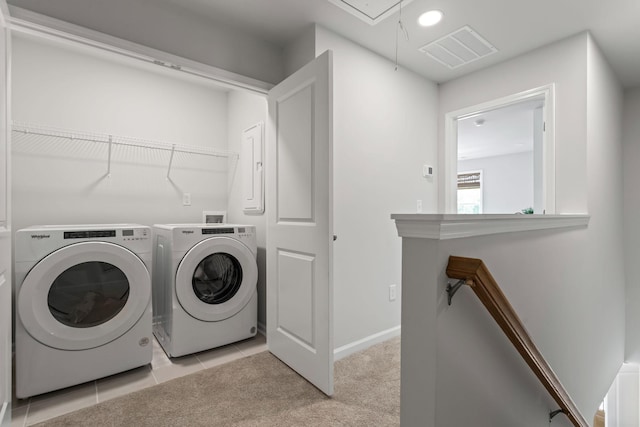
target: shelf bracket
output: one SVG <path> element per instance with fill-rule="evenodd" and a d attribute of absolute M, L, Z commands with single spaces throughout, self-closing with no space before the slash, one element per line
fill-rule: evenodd
<path fill-rule="evenodd" d="M 461 287 L 467 283 L 467 281 L 463 279 L 462 279 L 460 280 L 459 280 L 454 284 L 453 285 L 449 283 L 447 285 L 446 290 L 448 298 L 448 305 L 451 306 L 453 297 Z"/>
<path fill-rule="evenodd" d="M 170 179 L 170 174 L 175 151 L 175 144 L 173 144 L 171 148 L 170 161 L 169 159 L 168 169 L 166 177 L 169 181 Z"/>
<path fill-rule="evenodd" d="M 549 414 L 549 423 L 551 423 L 552 419 L 557 415 L 561 413 L 567 413 L 563 410 L 565 409 L 556 409 L 558 410 L 551 411 Z"/>
<path fill-rule="evenodd" d="M 108 160 L 107 177 L 110 177 L 111 173 L 111 162 L 112 154 L 113 136 L 109 134 L 108 139 Z"/>

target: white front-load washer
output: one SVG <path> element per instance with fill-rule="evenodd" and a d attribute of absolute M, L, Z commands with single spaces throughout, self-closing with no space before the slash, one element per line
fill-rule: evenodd
<path fill-rule="evenodd" d="M 167 225 L 154 225 L 154 262 L 152 278 L 153 298 L 154 334 L 169 357 L 181 356 L 225 345 L 255 336 L 257 329 L 257 249 L 255 226 L 226 224 L 171 224 Z"/>
<path fill-rule="evenodd" d="M 151 229 L 145 225 L 83 225 L 31 227 L 17 231 L 15 235 L 15 317 L 16 397 L 24 398 L 78 384 L 149 364 L 153 354 L 152 343 L 151 282 L 149 270 L 152 252 Z"/>

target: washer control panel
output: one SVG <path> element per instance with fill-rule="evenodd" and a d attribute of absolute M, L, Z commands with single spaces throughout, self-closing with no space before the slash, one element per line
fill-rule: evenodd
<path fill-rule="evenodd" d="M 253 227 L 238 227 L 237 230 L 237 235 L 242 238 L 249 237 L 253 236 L 255 234 L 254 231 Z"/>
<path fill-rule="evenodd" d="M 149 229 L 145 228 L 136 228 L 134 229 L 122 229 L 122 234 L 123 240 L 128 241 L 147 240 L 149 236 Z"/>

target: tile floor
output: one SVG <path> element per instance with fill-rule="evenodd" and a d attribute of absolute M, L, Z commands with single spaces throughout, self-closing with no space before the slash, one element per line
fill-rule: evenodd
<path fill-rule="evenodd" d="M 12 403 L 12 426 L 28 426 L 123 395 L 204 369 L 212 367 L 267 350 L 265 337 L 259 333 L 254 338 L 211 350 L 170 360 L 154 338 L 153 360 L 151 364 L 126 372 L 76 386 L 21 400 L 15 399 Z"/>

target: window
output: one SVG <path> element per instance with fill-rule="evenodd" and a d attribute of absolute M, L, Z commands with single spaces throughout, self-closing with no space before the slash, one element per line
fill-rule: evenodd
<path fill-rule="evenodd" d="M 483 212 L 482 205 L 482 171 L 474 171 L 472 172 L 465 172 L 457 174 L 457 213 L 462 214 L 479 214 Z"/>

